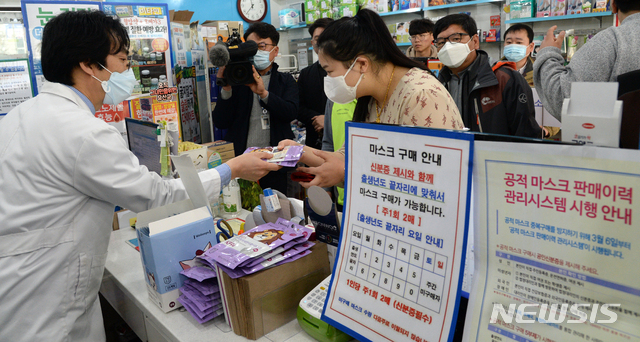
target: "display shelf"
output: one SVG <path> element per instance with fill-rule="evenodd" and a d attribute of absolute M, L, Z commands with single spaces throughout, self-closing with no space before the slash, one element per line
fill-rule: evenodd
<path fill-rule="evenodd" d="M 409 42 L 405 42 L 401 43 L 397 43 L 396 45 L 400 47 L 409 46 L 411 46 L 411 43 Z"/>
<path fill-rule="evenodd" d="M 521 18 L 506 20 L 505 23 L 525 23 L 547 21 L 576 19 L 594 17 L 600 17 L 609 16 L 613 14 L 612 12 L 609 11 L 605 12 L 598 12 L 594 13 L 578 14 L 559 16 L 548 17 L 526 18 Z"/>
<path fill-rule="evenodd" d="M 427 6 L 422 9 L 425 11 L 439 10 L 457 7 L 477 5 L 477 4 L 494 3 L 497 5 L 503 2 L 503 0 L 475 0 L 471 1 L 467 1 L 450 4 L 431 6 Z M 424 0 L 427 1 L 429 0 Z"/>
<path fill-rule="evenodd" d="M 379 13 L 377 13 L 381 16 L 397 15 L 411 13 L 418 13 L 423 11 L 423 9 L 421 8 L 411 8 L 411 9 L 395 11 Z"/>

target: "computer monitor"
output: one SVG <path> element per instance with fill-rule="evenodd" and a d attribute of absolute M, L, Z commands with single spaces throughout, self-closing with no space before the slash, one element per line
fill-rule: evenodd
<path fill-rule="evenodd" d="M 158 141 L 156 132 L 159 127 L 156 123 L 129 118 L 125 118 L 126 127 L 128 139 L 129 148 L 136 157 L 138 158 L 141 165 L 145 165 L 149 170 L 154 171 L 159 174 L 161 174 L 161 168 L 160 157 L 161 151 L 160 142 Z"/>

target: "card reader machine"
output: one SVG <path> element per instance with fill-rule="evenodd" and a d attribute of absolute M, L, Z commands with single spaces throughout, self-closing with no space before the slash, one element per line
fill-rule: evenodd
<path fill-rule="evenodd" d="M 300 326 L 311 336 L 321 342 L 343 342 L 350 341 L 352 337 L 325 322 L 320 319 L 323 307 L 326 300 L 331 279 L 330 275 L 318 285 L 300 301 L 297 311 L 297 318 Z"/>

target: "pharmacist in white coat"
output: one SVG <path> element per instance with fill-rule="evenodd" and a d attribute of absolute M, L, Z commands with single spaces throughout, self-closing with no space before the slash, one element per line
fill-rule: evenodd
<path fill-rule="evenodd" d="M 38 96 L 13 109 L 0 123 L 0 341 L 105 341 L 105 335 L 98 295 L 105 262 L 115 203 L 137 212 L 187 198 L 181 180 L 163 180 L 156 174 L 147 170 L 127 148 L 123 139 L 114 128 L 94 117 L 95 109 L 106 103 L 118 103 L 130 95 L 135 80 L 127 62 L 129 40 L 126 29 L 118 21 L 99 12 L 65 12 L 52 20 L 44 28 L 42 43 L 42 71 L 47 81 Z M 211 199 L 219 195 L 221 184 L 227 183 L 232 176 L 254 180 L 279 167 L 261 160 L 270 157 L 268 153 L 241 155 L 218 168 L 199 173 L 205 189 Z"/>

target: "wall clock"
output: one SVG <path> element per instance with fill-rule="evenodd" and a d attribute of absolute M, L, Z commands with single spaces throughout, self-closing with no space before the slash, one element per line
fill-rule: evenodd
<path fill-rule="evenodd" d="M 237 0 L 237 8 L 240 15 L 245 22 L 252 23 L 262 21 L 266 16 L 268 7 L 267 0 Z"/>

